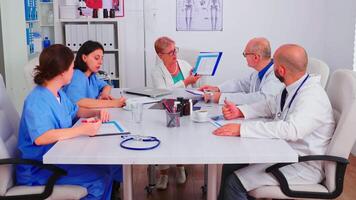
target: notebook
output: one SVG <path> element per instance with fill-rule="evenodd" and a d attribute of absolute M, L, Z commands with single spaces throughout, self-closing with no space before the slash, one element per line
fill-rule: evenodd
<path fill-rule="evenodd" d="M 167 95 L 172 93 L 172 91 L 167 89 L 161 89 L 145 87 L 143 88 L 137 88 L 127 89 L 123 91 L 129 94 L 132 94 L 146 96 L 154 98 L 157 97 Z"/>

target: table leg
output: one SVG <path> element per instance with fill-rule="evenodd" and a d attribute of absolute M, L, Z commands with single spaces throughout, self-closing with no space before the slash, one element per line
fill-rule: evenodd
<path fill-rule="evenodd" d="M 133 192 L 132 188 L 133 184 L 132 175 L 132 165 L 123 165 L 123 190 L 124 188 L 123 195 L 123 199 L 126 200 L 132 200 L 133 198 Z"/>
<path fill-rule="evenodd" d="M 207 200 L 216 200 L 217 198 L 217 165 L 215 164 L 209 164 L 208 167 L 208 179 L 207 196 Z"/>

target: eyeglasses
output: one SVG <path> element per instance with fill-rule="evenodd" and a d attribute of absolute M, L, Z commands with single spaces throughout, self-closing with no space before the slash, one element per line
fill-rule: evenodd
<path fill-rule="evenodd" d="M 243 52 L 242 54 L 245 58 L 249 55 L 255 55 L 255 53 L 249 53 Z"/>
<path fill-rule="evenodd" d="M 175 47 L 175 49 L 169 52 L 165 53 L 160 53 L 163 54 L 167 54 L 171 56 L 175 55 L 179 52 L 179 48 L 177 47 Z"/>

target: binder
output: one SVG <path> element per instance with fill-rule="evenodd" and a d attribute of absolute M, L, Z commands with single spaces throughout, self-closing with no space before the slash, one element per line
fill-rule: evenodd
<path fill-rule="evenodd" d="M 93 41 L 97 41 L 96 30 L 96 24 L 91 24 L 89 25 L 88 26 L 88 39 Z"/>
<path fill-rule="evenodd" d="M 77 30 L 77 26 L 73 24 L 69 26 L 72 28 L 70 28 L 72 43 L 72 49 L 73 51 L 77 51 L 78 49 L 78 45 Z"/>
<path fill-rule="evenodd" d="M 101 42 L 99 43 L 103 44 L 102 33 L 102 26 L 104 25 L 100 24 L 96 24 L 95 26 L 96 26 L 95 30 L 96 28 L 96 41 Z M 104 48 L 105 50 L 105 47 Z"/>
<path fill-rule="evenodd" d="M 108 48 L 112 50 L 115 49 L 114 33 L 114 24 L 107 24 L 107 28 L 106 31 L 108 32 L 106 32 Z"/>
<path fill-rule="evenodd" d="M 73 50 L 72 47 L 72 40 L 71 25 L 69 24 L 65 24 L 65 42 L 66 46 Z"/>
<path fill-rule="evenodd" d="M 108 61 L 109 59 L 108 66 L 109 67 L 108 71 L 111 78 L 115 78 L 117 77 L 116 70 L 116 66 L 115 57 L 116 57 L 114 53 L 109 53 L 108 55 L 107 53 Z"/>

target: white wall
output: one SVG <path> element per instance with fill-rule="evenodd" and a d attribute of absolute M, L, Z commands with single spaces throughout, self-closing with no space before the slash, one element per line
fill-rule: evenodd
<path fill-rule="evenodd" d="M 327 0 L 326 15 L 326 20 L 325 41 L 325 52 L 324 59 L 329 65 L 332 71 L 339 68 L 345 68 L 352 69 L 353 59 L 353 52 L 354 36 L 356 13 L 356 0 L 343 0 L 339 1 L 331 0 Z"/>
<path fill-rule="evenodd" d="M 154 65 L 155 53 L 153 47 L 154 40 L 158 37 L 164 35 L 172 37 L 179 47 L 192 48 L 204 51 L 223 51 L 224 53 L 221 63 L 216 76 L 212 81 L 214 83 L 220 83 L 227 79 L 240 77 L 245 75 L 251 71 L 246 66 L 245 61 L 241 54 L 247 41 L 251 38 L 259 36 L 267 37 L 271 42 L 273 50 L 280 45 L 284 43 L 297 43 L 303 45 L 312 56 L 316 57 L 323 58 L 325 47 L 324 43 L 325 39 L 326 13 L 326 1 L 322 0 L 291 0 L 287 1 L 283 0 L 271 0 L 267 1 L 255 0 L 223 0 L 223 6 L 224 28 L 222 32 L 176 32 L 176 0 L 145 0 L 146 18 L 146 32 L 147 60 L 148 73 Z"/>
<path fill-rule="evenodd" d="M 6 87 L 12 101 L 18 112 L 21 113 L 23 103 L 24 99 L 28 92 L 26 87 L 26 83 L 24 73 L 24 66 L 27 61 L 27 55 L 25 27 L 24 0 L 0 0 L 0 6 L 2 38 L 2 46 L 0 48 L 3 48 L 4 63 L 5 69 L 6 83 Z"/>

